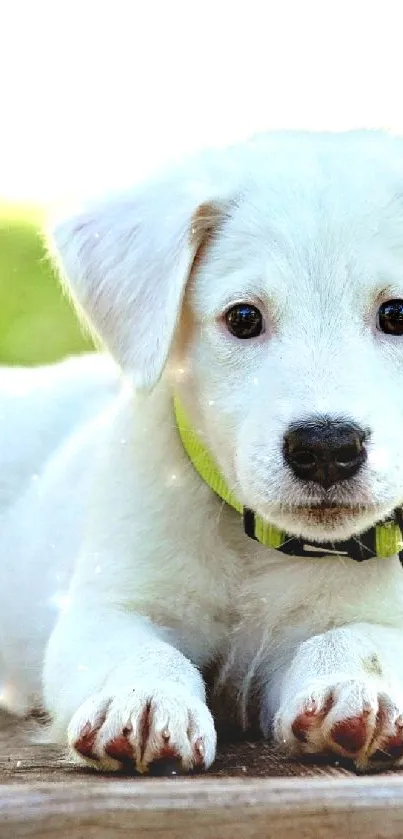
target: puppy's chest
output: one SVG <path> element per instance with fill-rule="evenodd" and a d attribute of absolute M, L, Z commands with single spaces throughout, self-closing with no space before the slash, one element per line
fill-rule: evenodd
<path fill-rule="evenodd" d="M 147 562 L 136 566 L 136 571 L 126 585 L 125 609 L 145 615 L 156 625 L 168 630 L 172 642 L 201 667 L 221 652 L 227 646 L 230 630 L 238 621 L 236 605 L 243 578 L 243 564 L 238 553 L 227 546 L 217 533 L 215 539 L 210 538 L 210 532 L 205 529 L 203 543 L 197 543 L 197 539 L 189 539 L 186 531 L 165 551 L 161 541 L 161 552 L 154 552 Z"/>
<path fill-rule="evenodd" d="M 299 627 L 305 627 L 308 634 L 322 632 L 333 626 L 362 621 L 397 627 L 403 627 L 403 569 L 397 557 L 360 563 L 350 560 L 332 558 L 312 559 L 288 557 L 271 551 L 265 557 L 261 553 L 237 590 L 236 609 L 240 617 L 242 631 L 248 634 L 255 631 L 258 626 L 277 638 Z"/>

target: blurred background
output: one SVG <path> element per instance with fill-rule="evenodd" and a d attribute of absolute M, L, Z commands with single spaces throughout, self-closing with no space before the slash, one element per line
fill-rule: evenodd
<path fill-rule="evenodd" d="M 202 5 L 178 0 L 103 0 L 102 4 L 95 0 L 13 0 L 0 8 L 0 363 L 36 364 L 89 348 L 46 260 L 41 234 L 45 216 L 75 201 L 142 179 L 159 164 L 207 144 L 218 145 L 270 128 L 347 129 L 357 127 L 383 127 L 403 134 L 402 86 L 403 60 L 399 4 L 388 0 L 319 0 L 292 0 L 204 1 Z"/>

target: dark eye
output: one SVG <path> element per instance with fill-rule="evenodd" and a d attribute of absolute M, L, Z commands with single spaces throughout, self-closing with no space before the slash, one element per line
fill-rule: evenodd
<path fill-rule="evenodd" d="M 227 312 L 225 316 L 226 325 L 230 333 L 237 338 L 242 339 L 247 339 L 256 338 L 264 332 L 264 325 L 261 312 L 255 306 L 245 303 L 240 303 L 231 307 Z"/>
<path fill-rule="evenodd" d="M 382 304 L 378 311 L 377 323 L 378 329 L 387 334 L 399 336 L 403 335 L 403 299 L 392 299 Z"/>

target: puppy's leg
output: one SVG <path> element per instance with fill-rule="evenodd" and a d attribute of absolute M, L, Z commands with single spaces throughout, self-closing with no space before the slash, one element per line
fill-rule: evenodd
<path fill-rule="evenodd" d="M 123 611 L 81 605 L 72 607 L 60 620 L 49 642 L 44 671 L 44 693 L 46 705 L 53 718 L 53 732 L 55 739 L 67 743 L 72 757 L 80 763 L 104 770 L 113 771 L 131 763 L 140 772 L 146 771 L 150 763 L 161 758 L 177 757 L 183 768 L 208 767 L 215 757 L 216 735 L 212 717 L 205 703 L 205 688 L 199 671 L 182 653 L 171 644 L 168 632 L 156 627 L 147 619 Z"/>
<path fill-rule="evenodd" d="M 281 685 L 273 686 L 273 691 L 280 694 L 279 707 L 274 717 L 274 737 L 288 753 L 304 753 L 317 754 L 336 753 L 354 760 L 357 766 L 364 769 L 378 760 L 403 763 L 403 631 L 369 624 L 359 623 L 338 628 L 312 638 L 301 644 L 288 668 L 284 672 Z M 266 695 L 262 711 L 263 717 L 266 713 L 265 704 L 269 707 L 272 697 Z"/>

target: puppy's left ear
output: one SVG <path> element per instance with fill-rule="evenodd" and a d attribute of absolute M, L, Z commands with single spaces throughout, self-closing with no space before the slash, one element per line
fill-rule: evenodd
<path fill-rule="evenodd" d="M 199 248 L 220 222 L 223 212 L 221 203 L 211 196 L 212 189 L 200 180 L 191 180 L 179 185 L 175 182 L 155 182 L 134 192 L 116 196 L 75 217 L 63 221 L 53 229 L 51 246 L 64 284 L 79 314 L 95 338 L 106 346 L 137 388 L 152 388 L 162 374 L 176 330 L 186 283 Z"/>

